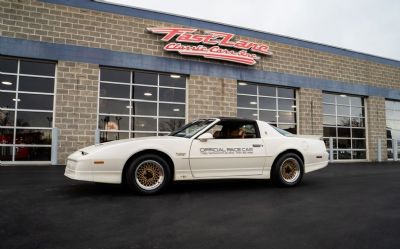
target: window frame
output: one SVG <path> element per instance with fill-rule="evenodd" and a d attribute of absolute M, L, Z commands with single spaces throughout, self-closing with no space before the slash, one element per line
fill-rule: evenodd
<path fill-rule="evenodd" d="M 365 96 L 360 96 L 340 93 L 332 92 L 325 92 L 324 90 L 322 97 L 322 127 L 324 131 L 327 128 L 334 128 L 336 136 L 322 136 L 328 151 L 329 149 L 329 138 L 333 137 L 333 160 L 337 162 L 340 161 L 367 161 L 368 159 L 367 115 L 367 108 L 365 98 Z M 362 116 L 354 116 L 352 112 L 353 108 L 362 108 Z M 345 107 L 349 108 L 349 112 L 348 115 L 338 113 L 338 108 Z M 329 124 L 325 124 L 325 117 L 334 117 L 335 121 L 335 125 Z M 348 140 L 349 140 L 350 148 L 340 148 L 339 143 Z M 339 118 L 348 118 L 349 122 L 348 125 L 339 125 Z M 364 141 L 364 149 L 354 148 L 354 144 L 360 141 Z M 349 136 L 339 136 L 339 129 L 343 130 L 348 129 L 349 131 Z M 335 113 L 325 113 L 325 106 L 333 106 Z M 350 153 L 350 158 L 339 159 L 339 153 Z M 348 98 L 348 103 L 338 103 L 338 97 L 344 97 Z M 363 137 L 354 136 L 353 131 L 363 130 Z M 361 121 L 358 126 L 353 126 L 352 118 L 357 118 Z M 364 153 L 366 158 L 354 158 L 356 153 Z M 361 105 L 352 105 L 352 100 L 361 99 Z M 325 95 L 330 97 L 334 96 L 334 102 L 325 101 Z M 363 124 L 363 126 L 359 125 Z"/>
<path fill-rule="evenodd" d="M 172 131 L 161 131 L 160 127 L 160 123 L 162 124 L 163 119 L 182 120 L 185 125 L 187 122 L 188 110 L 187 112 L 188 104 L 188 92 L 187 87 L 188 83 L 188 79 L 187 75 L 164 72 L 150 71 L 135 69 L 100 66 L 99 75 L 98 103 L 97 114 L 97 126 L 100 133 L 100 139 L 103 133 L 113 133 L 119 137 L 119 133 L 128 133 L 127 138 L 135 138 L 140 137 L 141 134 L 145 136 L 150 135 L 159 136 L 167 135 Z M 100 103 L 101 99 L 125 101 L 129 103 L 128 114 L 102 113 L 100 111 Z M 127 117 L 128 119 L 128 130 L 111 130 L 101 129 L 100 124 L 100 116 Z M 101 88 L 101 84 L 117 84 L 129 86 L 129 98 L 104 97 L 100 96 Z M 102 80 L 101 75 L 101 69 L 128 71 L 130 75 L 130 79 L 129 82 L 119 82 Z M 167 101 L 160 101 L 160 89 L 176 89 L 185 91 L 184 95 L 185 101 L 183 102 Z M 157 97 L 155 100 L 135 99 L 133 95 L 133 90 L 135 86 L 142 87 L 156 88 Z M 156 130 L 134 130 L 133 118 L 152 118 L 156 119 Z M 132 114 L 133 107 L 132 103 L 154 103 L 156 106 L 156 115 Z M 167 86 L 160 84 L 160 75 L 178 75 L 185 79 L 185 87 Z M 160 104 L 170 104 L 182 106 L 183 116 L 174 117 L 172 116 L 160 115 Z M 157 74 L 157 84 L 134 83 L 134 73 Z"/>
<path fill-rule="evenodd" d="M 298 118 L 298 99 L 297 88 L 285 87 L 274 85 L 260 83 L 256 83 L 241 81 L 237 81 L 237 101 L 239 98 L 239 96 L 243 96 L 256 97 L 256 103 L 254 108 L 248 107 L 243 107 L 239 106 L 239 100 L 236 107 L 237 112 L 240 110 L 250 110 L 258 112 L 254 118 L 256 120 L 262 120 L 272 125 L 285 130 L 287 130 L 279 125 L 286 126 L 284 125 L 293 126 L 294 124 L 296 133 L 297 135 L 299 131 Z M 242 93 L 239 92 L 239 86 L 240 84 L 254 85 L 256 88 L 256 94 Z M 275 108 L 260 108 L 260 98 L 267 98 L 274 99 L 275 103 Z M 275 113 L 274 118 L 275 118 L 274 122 L 269 122 L 271 121 L 260 119 L 260 113 L 261 111 L 273 112 Z M 292 113 L 294 121 L 293 123 L 289 122 L 280 122 L 279 118 L 280 118 L 279 114 L 283 112 L 286 113 Z M 293 110 L 280 109 L 279 104 L 280 100 L 289 100 L 294 102 L 294 105 L 291 106 Z M 274 88 L 275 95 L 270 95 L 260 94 L 260 87 L 267 87 Z M 283 89 L 284 90 L 293 90 L 293 97 L 281 97 L 279 91 Z"/>
<path fill-rule="evenodd" d="M 51 162 L 51 152 L 52 134 L 51 130 L 55 127 L 56 92 L 57 86 L 57 62 L 54 61 L 34 59 L 18 57 L 0 56 L 1 58 L 15 60 L 17 61 L 17 71 L 12 73 L 0 71 L 0 74 L 14 76 L 16 77 L 16 85 L 15 90 L 0 90 L 3 93 L 11 93 L 15 94 L 15 104 L 13 108 L 1 108 L 1 110 L 14 112 L 13 116 L 13 126 L 0 126 L 1 129 L 13 129 L 13 134 L 12 143 L 6 144 L 0 143 L 0 148 L 11 148 L 12 155 L 11 160 L 3 161 L 6 164 L 10 163 L 15 165 L 28 163 L 31 164 L 46 164 Z M 19 108 L 19 94 L 24 94 L 46 96 L 52 96 L 52 108 L 47 110 L 41 109 L 35 109 Z M 28 91 L 20 91 L 19 88 L 20 77 L 42 78 L 54 80 L 52 93 L 48 92 Z M 28 112 L 35 113 L 33 112 L 50 113 L 52 117 L 49 121 L 49 127 L 37 126 L 18 126 L 18 112 Z M 49 144 L 37 144 L 17 143 L 17 130 L 44 130 L 50 132 Z M 21 61 L 54 64 L 54 76 L 45 75 L 21 73 Z M 48 148 L 50 156 L 49 160 L 16 160 L 17 155 L 16 154 L 19 148 Z"/>

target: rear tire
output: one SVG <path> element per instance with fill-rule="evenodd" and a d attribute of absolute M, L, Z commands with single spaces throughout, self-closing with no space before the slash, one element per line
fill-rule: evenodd
<path fill-rule="evenodd" d="M 297 154 L 293 153 L 286 153 L 281 156 L 278 159 L 271 169 L 271 179 L 274 185 L 281 187 L 290 187 L 298 185 L 301 181 L 304 173 L 304 167 L 303 162 Z"/>
<path fill-rule="evenodd" d="M 167 162 L 161 157 L 157 155 L 153 154 L 144 154 L 134 159 L 128 167 L 125 174 L 125 182 L 129 189 L 139 194 L 148 195 L 157 194 L 163 191 L 169 184 L 171 180 L 171 175 L 170 168 Z"/>

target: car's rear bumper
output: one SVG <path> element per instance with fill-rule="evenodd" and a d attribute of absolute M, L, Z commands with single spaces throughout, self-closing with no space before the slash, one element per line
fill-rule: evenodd
<path fill-rule="evenodd" d="M 321 169 L 327 166 L 328 165 L 328 161 L 327 160 L 325 161 L 309 164 L 308 163 L 305 167 L 305 173 L 307 173 L 317 170 Z"/>

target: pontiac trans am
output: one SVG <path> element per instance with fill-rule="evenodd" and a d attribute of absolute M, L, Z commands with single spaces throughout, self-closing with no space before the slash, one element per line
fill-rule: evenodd
<path fill-rule="evenodd" d="M 173 181 L 178 181 L 204 179 L 230 179 L 234 178 L 259 179 L 270 179 L 277 186 L 289 187 L 297 185 L 302 181 L 303 174 L 326 167 L 328 163 L 328 155 L 323 141 L 315 137 L 297 136 L 270 125 L 264 121 L 236 118 L 211 118 L 194 121 L 188 124 L 166 136 L 126 139 L 94 145 L 78 150 L 68 157 L 64 176 L 77 180 L 105 183 L 125 184 L 132 190 L 140 194 L 153 194 L 161 192 Z"/>

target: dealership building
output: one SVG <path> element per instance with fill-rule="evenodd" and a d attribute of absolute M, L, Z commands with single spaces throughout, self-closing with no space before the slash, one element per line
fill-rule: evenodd
<path fill-rule="evenodd" d="M 397 160 L 400 137 L 400 61 L 388 59 L 321 44 L 233 26 L 152 11 L 88 0 L 0 0 L 0 165 L 39 164 L 65 164 L 68 155 L 79 148 L 100 142 L 155 135 L 162 136 L 187 122 L 200 118 L 220 116 L 235 116 L 263 120 L 295 134 L 321 136 L 332 153 L 332 161 L 378 161 Z"/>

